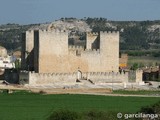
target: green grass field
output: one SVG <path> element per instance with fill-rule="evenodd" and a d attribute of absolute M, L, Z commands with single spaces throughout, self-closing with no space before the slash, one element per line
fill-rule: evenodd
<path fill-rule="evenodd" d="M 129 56 L 128 63 L 128 65 L 133 65 L 135 63 L 141 64 L 149 66 L 150 66 L 157 64 L 155 63 L 160 64 L 160 57 L 152 57 L 146 56 L 138 57 L 140 56 L 133 57 L 135 56 Z"/>
<path fill-rule="evenodd" d="M 118 94 L 131 95 L 160 95 L 160 90 L 115 90 L 114 89 L 113 94 Z"/>
<path fill-rule="evenodd" d="M 0 119 L 3 120 L 45 120 L 52 112 L 52 111 L 60 109 L 66 109 L 78 112 L 83 112 L 91 110 L 108 111 L 113 111 L 118 113 L 119 112 L 134 113 L 140 110 L 141 107 L 153 104 L 159 101 L 160 99 L 160 98 L 153 98 L 133 97 L 104 96 L 86 95 L 71 95 L 67 94 L 63 95 L 46 95 L 38 94 L 23 92 L 18 92 L 16 93 L 9 94 L 5 93 L 0 93 Z"/>

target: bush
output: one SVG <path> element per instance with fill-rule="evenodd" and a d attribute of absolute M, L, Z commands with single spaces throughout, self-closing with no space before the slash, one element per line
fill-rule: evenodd
<path fill-rule="evenodd" d="M 40 90 L 39 93 L 42 94 L 46 94 L 46 92 L 42 90 Z"/>
<path fill-rule="evenodd" d="M 141 108 L 140 113 L 148 114 L 159 115 L 160 115 L 160 100 L 159 102 L 151 106 L 143 107 Z M 155 120 L 160 120 L 160 119 L 157 115 L 156 118 L 153 118 Z M 152 118 L 147 118 L 150 120 Z M 158 118 L 157 119 L 157 117 L 158 117 Z"/>
<path fill-rule="evenodd" d="M 131 67 L 131 70 L 137 70 L 139 67 L 138 63 L 134 63 Z"/>
<path fill-rule="evenodd" d="M 160 114 L 160 100 L 159 102 L 151 106 L 143 107 L 142 106 L 141 111 L 142 113 L 151 114 Z"/>
<path fill-rule="evenodd" d="M 66 110 L 57 110 L 59 111 L 55 111 L 50 115 L 52 116 L 49 116 L 48 120 L 78 120 L 79 116 L 78 113 L 72 111 Z"/>
<path fill-rule="evenodd" d="M 67 110 L 57 110 L 59 111 L 55 111 L 49 116 L 48 120 L 117 120 L 117 113 L 115 112 L 110 112 L 98 111 L 94 110 L 86 112 L 80 113 L 75 112 Z M 123 119 L 124 118 L 120 119 L 123 120 Z"/>
<path fill-rule="evenodd" d="M 7 94 L 9 93 L 9 90 L 7 89 L 5 89 L 1 91 L 4 93 Z"/>
<path fill-rule="evenodd" d="M 85 118 L 83 119 L 88 120 L 117 120 L 117 113 L 110 112 L 98 111 L 89 111 L 85 116 Z"/>

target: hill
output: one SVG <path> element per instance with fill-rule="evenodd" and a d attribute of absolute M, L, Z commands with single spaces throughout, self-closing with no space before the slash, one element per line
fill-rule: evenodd
<path fill-rule="evenodd" d="M 81 44 L 79 45 L 84 45 L 85 34 L 84 33 L 85 31 L 89 32 L 91 31 L 95 32 L 100 31 L 114 31 L 112 30 L 120 31 L 120 48 L 122 52 L 126 52 L 132 55 L 135 55 L 140 54 L 145 55 L 160 56 L 160 20 L 152 21 L 110 21 L 105 18 L 86 18 L 82 19 L 70 18 L 62 18 L 60 19 L 50 23 L 36 24 L 24 25 L 12 24 L 0 25 L 0 45 L 5 47 L 7 50 L 11 51 L 16 50 L 21 48 L 21 33 L 29 29 L 54 29 L 65 30 L 69 31 L 69 44 L 75 44 L 79 42 Z M 138 51 L 138 53 L 135 52 Z"/>

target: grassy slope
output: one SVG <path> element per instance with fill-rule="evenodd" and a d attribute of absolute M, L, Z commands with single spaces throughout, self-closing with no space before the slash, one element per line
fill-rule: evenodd
<path fill-rule="evenodd" d="M 22 120 L 23 117 L 23 120 L 44 120 L 51 112 L 52 111 L 58 109 L 66 109 L 73 110 L 79 112 L 91 110 L 113 111 L 120 112 L 134 112 L 139 111 L 140 107 L 156 103 L 160 98 L 150 98 L 130 97 L 120 97 L 104 96 L 84 95 L 40 95 L 36 94 L 20 93 L 12 94 L 0 94 L 0 116 L 1 120 Z"/>

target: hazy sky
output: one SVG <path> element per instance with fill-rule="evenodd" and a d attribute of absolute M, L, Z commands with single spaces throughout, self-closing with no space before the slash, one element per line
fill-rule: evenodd
<path fill-rule="evenodd" d="M 160 20 L 160 0 L 0 0 L 0 24 L 13 23 L 25 24 L 50 22 L 63 17 L 74 17 L 78 18 L 91 17 L 102 17 L 106 18 L 110 20 L 142 20 Z"/>

